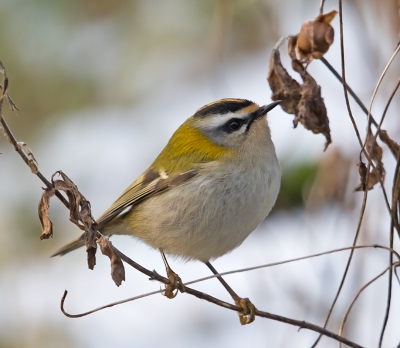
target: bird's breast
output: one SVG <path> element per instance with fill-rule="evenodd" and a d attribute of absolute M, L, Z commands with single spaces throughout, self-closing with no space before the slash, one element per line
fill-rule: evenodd
<path fill-rule="evenodd" d="M 262 163 L 258 167 L 252 166 L 248 168 L 244 167 L 239 168 L 234 165 L 223 165 L 216 163 L 210 163 L 202 167 L 198 175 L 187 182 L 170 190 L 149 199 L 132 209 L 127 226 L 129 233 L 137 236 L 155 248 L 162 248 L 166 253 L 180 256 L 187 259 L 195 259 L 206 261 L 223 255 L 240 245 L 244 240 L 263 220 L 268 214 L 274 204 L 279 190 L 280 180 L 280 169 L 275 156 L 272 160 Z"/>

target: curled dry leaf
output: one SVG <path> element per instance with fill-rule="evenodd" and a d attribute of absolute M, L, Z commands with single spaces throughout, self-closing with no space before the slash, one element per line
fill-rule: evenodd
<path fill-rule="evenodd" d="M 98 226 L 91 214 L 90 204 L 80 192 L 75 184 L 62 171 L 58 171 L 53 174 L 51 182 L 52 187 L 45 189 L 40 201 L 38 210 L 40 219 L 42 226 L 42 232 L 41 239 L 46 239 L 52 236 L 52 224 L 48 216 L 49 202 L 50 198 L 54 195 L 56 190 L 64 192 L 68 198 L 70 213 L 70 220 L 81 229 L 85 231 L 84 238 L 88 256 L 88 265 L 91 270 L 94 266 L 96 264 L 95 255 L 97 247 L 96 241 L 98 234 Z M 61 176 L 62 180 L 54 180 L 54 178 L 57 174 Z"/>
<path fill-rule="evenodd" d="M 313 20 L 306 21 L 302 26 L 298 35 L 296 50 L 300 59 L 304 62 L 309 62 L 313 59 L 320 59 L 328 50 L 334 40 L 334 30 L 330 23 L 332 22 L 338 12 L 335 9 L 325 14 L 320 14 Z"/>
<path fill-rule="evenodd" d="M 40 235 L 40 239 L 43 240 L 43 239 L 47 239 L 53 236 L 53 232 L 52 223 L 50 219 L 49 218 L 49 212 L 48 212 L 50 204 L 49 205 L 50 199 L 50 198 L 54 196 L 55 192 L 55 188 L 48 188 L 50 189 L 45 189 L 39 202 L 38 209 L 38 213 L 42 228 L 42 234 Z"/>
<path fill-rule="evenodd" d="M 321 93 L 321 88 L 306 70 L 301 63 L 296 57 L 295 50 L 297 37 L 291 37 L 289 40 L 289 54 L 292 60 L 292 67 L 302 78 L 304 84 L 300 84 L 291 77 L 283 66 L 280 58 L 279 45 L 271 53 L 267 80 L 273 93 L 271 99 L 274 100 L 281 100 L 281 106 L 284 111 L 295 116 L 293 123 L 295 129 L 300 121 L 306 129 L 316 134 L 321 133 L 325 136 L 326 140 L 324 151 L 331 142 L 329 123 L 327 112 Z"/>
<path fill-rule="evenodd" d="M 361 162 L 359 170 L 360 176 L 360 183 L 355 189 L 355 191 L 360 191 L 371 190 L 380 180 L 383 181 L 385 177 L 385 171 L 384 166 L 382 160 L 383 151 L 377 142 L 369 127 L 368 131 L 366 145 L 366 149 L 371 159 L 375 163 L 375 168 L 371 167 L 369 174 L 367 176 L 367 169 L 364 163 Z"/>
<path fill-rule="evenodd" d="M 111 274 L 112 278 L 117 286 L 120 286 L 125 279 L 125 270 L 122 261 L 119 256 L 117 256 L 112 245 L 111 241 L 102 236 L 96 240 L 100 247 L 102 253 L 108 257 L 109 257 L 111 264 Z"/>

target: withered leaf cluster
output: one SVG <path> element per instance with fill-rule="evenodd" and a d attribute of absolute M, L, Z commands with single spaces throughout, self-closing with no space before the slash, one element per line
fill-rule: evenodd
<path fill-rule="evenodd" d="M 267 80 L 273 93 L 271 99 L 282 101 L 280 105 L 285 112 L 295 115 L 293 123 L 295 129 L 299 122 L 307 129 L 316 134 L 321 133 L 325 136 L 326 140 L 324 151 L 331 142 L 329 120 L 327 116 L 327 111 L 321 93 L 321 88 L 306 70 L 302 63 L 296 58 L 296 43 L 297 37 L 290 37 L 288 45 L 289 53 L 292 63 L 293 70 L 300 74 L 304 83 L 300 84 L 292 78 L 283 66 L 280 58 L 279 45 L 271 53 Z"/>
<path fill-rule="evenodd" d="M 111 274 L 113 279 L 117 286 L 121 285 L 122 281 L 125 280 L 125 272 L 123 264 L 121 260 L 116 254 L 111 242 L 102 235 L 98 230 L 98 225 L 92 216 L 90 204 L 80 192 L 75 184 L 62 171 L 58 171 L 52 175 L 51 183 L 51 187 L 45 188 L 39 203 L 38 210 L 39 217 L 42 227 L 42 232 L 40 239 L 47 239 L 53 236 L 53 229 L 51 220 L 49 218 L 49 207 L 50 199 L 55 195 L 56 191 L 62 191 L 67 195 L 70 214 L 70 220 L 82 230 L 84 230 L 84 237 L 88 258 L 88 266 L 92 270 L 97 262 L 95 256 L 97 248 L 97 241 L 103 254 L 109 257 L 111 262 Z M 53 179 L 56 175 L 60 175 L 62 179 L 58 180 Z"/>
<path fill-rule="evenodd" d="M 378 144 L 370 128 L 368 130 L 366 144 L 366 149 L 371 159 L 375 165 L 375 168 L 371 167 L 369 174 L 365 164 L 361 160 L 358 165 L 359 167 L 360 183 L 355 189 L 355 191 L 362 191 L 371 190 L 379 181 L 383 181 L 385 177 L 385 170 L 383 165 L 382 158 L 383 153 L 382 149 Z"/>

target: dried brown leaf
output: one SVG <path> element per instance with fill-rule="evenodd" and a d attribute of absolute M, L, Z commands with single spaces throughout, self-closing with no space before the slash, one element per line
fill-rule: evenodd
<path fill-rule="evenodd" d="M 378 175 L 376 171 L 371 171 L 368 176 L 368 184 L 366 183 L 366 179 L 365 177 L 365 182 L 361 182 L 354 190 L 355 191 L 360 191 L 371 190 L 379 181 L 379 173 Z"/>
<path fill-rule="evenodd" d="M 383 152 L 381 147 L 378 145 L 376 140 L 370 129 L 369 128 L 367 135 L 366 148 L 372 160 L 378 165 L 378 164 L 382 164 L 382 156 Z"/>
<path fill-rule="evenodd" d="M 297 114 L 297 106 L 301 97 L 301 88 L 300 84 L 289 75 L 287 71 L 283 66 L 280 57 L 280 53 L 278 49 L 274 49 L 271 54 L 269 64 L 269 70 L 267 78 L 268 82 L 273 93 L 271 100 L 281 100 L 280 105 L 284 111 L 290 114 Z"/>
<path fill-rule="evenodd" d="M 366 145 L 366 149 L 371 159 L 375 164 L 375 169 L 371 165 L 371 169 L 367 177 L 367 169 L 364 163 L 359 169 L 360 176 L 361 182 L 355 189 L 355 191 L 360 191 L 371 190 L 376 184 L 385 179 L 385 171 L 384 166 L 382 160 L 383 150 L 378 144 L 375 137 L 369 128 L 367 135 Z M 365 174 L 365 177 L 361 176 Z"/>
<path fill-rule="evenodd" d="M 84 236 L 85 243 L 88 256 L 88 265 L 90 269 L 93 269 L 96 262 L 95 255 L 97 247 L 96 240 L 98 236 L 98 225 L 91 214 L 90 202 L 86 200 L 84 196 L 79 191 L 76 185 L 61 171 L 58 171 L 53 174 L 51 183 L 52 187 L 44 193 L 39 204 L 39 215 L 43 228 L 41 239 L 49 238 L 52 232 L 51 227 L 52 227 L 51 222 L 48 218 L 48 212 L 49 200 L 56 191 L 62 191 L 67 195 L 70 212 L 70 221 L 77 225 L 81 229 L 85 231 Z M 54 180 L 55 175 L 60 175 L 63 180 Z M 52 193 L 51 195 L 45 193 L 48 191 Z"/>
<path fill-rule="evenodd" d="M 321 88 L 306 70 L 300 61 L 296 57 L 295 50 L 297 37 L 293 37 L 289 39 L 289 55 L 292 60 L 292 67 L 302 78 L 304 84 L 300 84 L 291 77 L 282 65 L 278 48 L 274 49 L 271 54 L 270 61 L 269 70 L 267 79 L 273 93 L 271 100 L 281 100 L 282 108 L 285 112 L 296 115 L 293 122 L 295 129 L 300 121 L 306 129 L 311 130 L 314 134 L 321 133 L 326 137 L 325 150 L 331 142 L 329 122 L 325 105 L 321 93 Z"/>
<path fill-rule="evenodd" d="M 304 62 L 308 62 L 312 59 L 320 59 L 328 50 L 334 40 L 334 29 L 330 24 L 338 12 L 335 9 L 325 14 L 320 14 L 313 20 L 306 21 L 302 26 L 298 35 L 296 50 L 300 59 Z"/>
<path fill-rule="evenodd" d="M 362 162 L 359 163 L 360 184 L 353 191 L 362 191 L 369 190 L 373 189 L 376 184 L 384 180 L 385 176 L 385 170 L 382 161 L 382 150 L 376 142 L 374 137 L 370 131 L 368 132 L 367 141 L 366 147 L 371 159 L 375 162 L 376 168 L 375 170 L 371 165 L 371 169 L 367 176 L 367 169 L 366 165 Z"/>
<path fill-rule="evenodd" d="M 381 141 L 387 145 L 391 151 L 393 155 L 397 158 L 399 157 L 400 149 L 400 148 L 399 144 L 390 138 L 386 130 L 384 130 L 380 129 L 378 134 Z"/>
<path fill-rule="evenodd" d="M 357 164 L 359 167 L 358 171 L 360 176 L 360 183 L 355 189 L 355 191 L 365 191 L 366 187 L 366 180 L 367 172 L 367 168 L 364 162 L 360 161 L 361 162 Z"/>
<path fill-rule="evenodd" d="M 101 236 L 97 241 L 103 254 L 110 258 L 111 264 L 111 272 L 112 278 L 117 286 L 120 286 L 125 279 L 125 270 L 121 259 L 115 254 L 114 249 L 111 242 L 107 239 Z"/>
<path fill-rule="evenodd" d="M 97 250 L 97 248 L 90 247 L 86 249 L 87 253 L 87 256 L 88 268 L 92 270 L 93 270 L 95 265 L 96 265 L 96 259 L 95 255 Z"/>
<path fill-rule="evenodd" d="M 38 209 L 38 213 L 42 228 L 42 234 L 40 235 L 40 239 L 43 240 L 43 239 L 47 239 L 53 236 L 53 232 L 52 223 L 50 219 L 49 218 L 49 208 L 50 204 L 49 204 L 51 197 L 53 197 L 56 191 L 52 188 L 49 189 L 45 189 L 39 202 Z"/>

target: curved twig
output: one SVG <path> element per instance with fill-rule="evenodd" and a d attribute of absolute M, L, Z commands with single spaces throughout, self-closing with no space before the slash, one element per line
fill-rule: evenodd
<path fill-rule="evenodd" d="M 371 111 L 373 103 L 374 100 L 378 90 L 387 72 L 395 57 L 398 53 L 400 50 L 400 45 L 397 45 L 397 47 L 392 55 L 389 60 L 381 74 L 379 79 L 376 85 L 372 95 L 368 111 L 367 120 L 367 129 L 370 129 L 371 119 Z M 368 133 L 367 133 L 361 152 L 362 150 L 362 153 L 366 146 Z"/>
<path fill-rule="evenodd" d="M 392 101 L 394 96 L 397 92 L 398 89 L 400 85 L 400 78 L 399 78 L 397 83 L 390 96 L 386 104 L 385 108 L 378 126 L 377 129 L 375 136 L 374 135 L 375 141 L 381 130 L 381 127 L 385 118 L 389 107 Z M 371 118 L 371 115 L 370 116 Z"/>
<path fill-rule="evenodd" d="M 351 310 L 353 307 L 358 298 L 365 289 L 374 282 L 382 276 L 389 270 L 390 270 L 393 265 L 387 266 L 384 270 L 371 280 L 364 285 L 357 293 L 355 297 L 348 308 L 340 324 L 340 325 L 338 333 L 340 335 L 343 333 L 344 327 Z M 339 347 L 343 347 L 341 343 L 339 343 Z"/>
<path fill-rule="evenodd" d="M 345 100 L 349 116 L 354 128 L 360 147 L 363 148 L 363 145 L 355 120 L 353 116 L 349 100 L 347 88 L 346 77 L 345 61 L 344 50 L 343 17 L 342 0 L 339 0 L 339 15 L 340 37 L 340 46 L 343 88 Z M 326 328 L 330 319 L 334 306 L 335 306 L 340 294 L 347 276 L 354 253 L 354 248 L 350 253 L 346 265 L 340 284 L 333 301 L 329 309 L 326 317 L 325 322 L 323 327 Z M 365 190 L 357 228 L 354 238 L 353 242 L 353 246 L 356 246 L 357 242 L 360 232 L 361 225 L 362 223 L 366 205 L 368 193 L 368 190 Z M 317 339 L 312 346 L 312 348 L 315 348 L 321 339 L 321 334 Z M 368 159 L 368 163 L 372 162 L 367 153 L 364 149 L 362 150 Z M 368 175 L 369 171 L 367 171 L 367 183 L 368 181 Z M 361 161 L 361 153 L 360 155 L 360 163 Z"/>
<path fill-rule="evenodd" d="M 400 263 L 400 254 L 393 249 L 385 246 L 373 244 L 374 245 L 365 245 L 353 246 L 335 249 L 302 257 L 295 258 L 283 261 L 275 262 L 267 264 L 256 266 L 235 270 L 223 272 L 205 277 L 194 280 L 193 281 L 185 282 L 184 285 L 189 285 L 200 282 L 208 280 L 220 276 L 224 276 L 256 270 L 285 264 L 299 261 L 321 256 L 343 251 L 350 250 L 369 248 L 388 250 L 392 254 L 394 254 L 397 258 Z"/>
<path fill-rule="evenodd" d="M 353 342 L 330 331 L 308 322 L 304 321 L 297 320 L 277 315 L 267 312 L 256 310 L 255 313 L 256 316 L 277 321 L 298 327 L 301 329 L 306 329 L 320 333 L 322 335 L 329 337 L 347 345 L 347 346 L 355 348 L 361 348 L 363 347 Z M 67 317 L 72 318 L 78 318 L 95 312 L 96 311 L 114 306 L 135 299 L 133 298 L 126 300 L 115 302 L 110 304 L 81 314 L 75 315 L 70 314 L 65 311 L 64 307 L 65 301 L 68 291 L 65 290 L 60 304 L 61 310 Z M 224 307 L 234 311 L 239 311 L 243 309 L 241 308 L 222 301 L 220 302 L 227 305 Z M 197 292 L 199 296 L 195 295 L 197 297 L 202 299 L 201 295 L 207 295 L 192 289 L 188 290 Z M 158 291 L 154 293 L 158 293 Z"/>
<path fill-rule="evenodd" d="M 400 195 L 400 190 L 399 186 L 400 182 L 400 153 L 396 164 L 395 175 L 393 180 L 392 197 L 392 210 L 390 231 L 389 244 L 391 246 L 393 246 L 394 238 L 394 227 L 399 225 L 397 208 L 398 206 Z M 388 283 L 387 306 L 386 304 L 385 314 L 382 326 L 379 342 L 379 347 L 383 346 L 382 345 L 384 335 L 389 317 L 390 310 L 391 304 L 391 297 L 393 278 L 393 273 L 389 271 Z M 392 257 L 389 257 L 389 262 L 392 263 L 393 261 Z"/>

